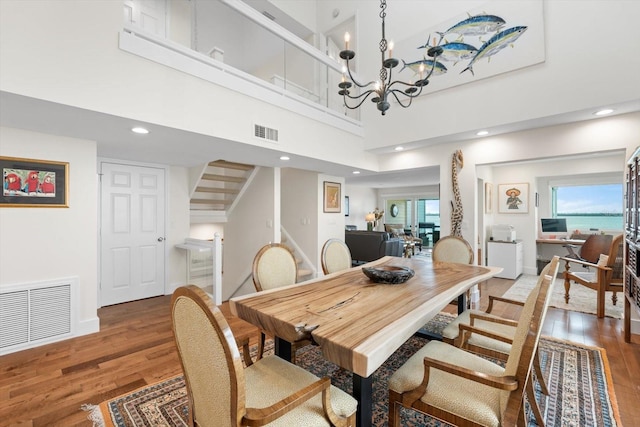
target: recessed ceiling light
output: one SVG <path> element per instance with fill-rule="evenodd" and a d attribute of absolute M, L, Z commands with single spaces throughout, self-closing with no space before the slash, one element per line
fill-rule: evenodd
<path fill-rule="evenodd" d="M 395 147 L 395 151 L 400 151 L 404 150 L 404 147 L 400 146 L 396 146 L 398 147 Z"/>
<path fill-rule="evenodd" d="M 290 158 L 290 157 L 283 155 L 284 156 L 280 156 L 280 160 L 286 161 L 291 159 Z"/>
<path fill-rule="evenodd" d="M 130 130 L 133 132 L 139 134 L 148 134 L 149 132 L 146 128 L 140 127 L 135 127 Z"/>
<path fill-rule="evenodd" d="M 489 134 L 490 133 L 486 130 L 481 130 L 483 131 L 479 131 L 475 134 L 478 136 L 485 136 Z"/>
<path fill-rule="evenodd" d="M 597 116 L 600 116 L 607 115 L 613 112 L 615 110 L 611 109 L 603 109 L 593 113 Z"/>
<path fill-rule="evenodd" d="M 355 175 L 360 174 L 360 171 L 356 170 L 356 171 L 351 172 Z"/>

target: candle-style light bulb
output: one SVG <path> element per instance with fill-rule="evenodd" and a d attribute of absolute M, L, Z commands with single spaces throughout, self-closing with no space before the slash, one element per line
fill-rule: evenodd
<path fill-rule="evenodd" d="M 394 44 L 392 40 L 388 45 L 389 54 L 389 58 L 393 58 L 393 52 Z"/>
<path fill-rule="evenodd" d="M 381 84 L 380 81 L 376 81 L 375 86 L 375 91 L 378 92 L 380 91 Z"/>
<path fill-rule="evenodd" d="M 349 32 L 346 32 L 344 36 L 345 46 L 345 50 L 348 50 L 349 48 L 350 36 Z"/>
<path fill-rule="evenodd" d="M 420 79 L 421 80 L 423 79 L 423 75 L 425 68 L 425 64 L 423 63 L 421 63 L 419 67 Z"/>

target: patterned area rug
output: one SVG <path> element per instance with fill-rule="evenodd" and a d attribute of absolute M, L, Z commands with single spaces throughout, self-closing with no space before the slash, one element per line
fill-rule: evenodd
<path fill-rule="evenodd" d="M 572 284 L 570 290 L 570 297 L 569 304 L 565 303 L 564 294 L 565 294 L 564 281 L 561 277 L 554 281 L 552 297 L 550 304 L 553 307 L 586 313 L 596 314 L 597 297 L 596 291 L 577 284 Z M 532 275 L 522 275 L 503 296 L 512 299 L 524 302 L 536 283 L 538 276 Z M 622 292 L 618 292 L 618 301 L 616 305 L 613 305 L 611 297 L 613 293 L 607 292 L 605 298 L 605 315 L 609 317 L 620 319 L 623 317 L 623 312 L 624 296 Z"/>
<path fill-rule="evenodd" d="M 550 396 L 545 396 L 536 388 L 537 398 L 546 421 L 546 426 L 604 427 L 620 425 L 619 416 L 608 363 L 604 349 L 584 346 L 544 337 L 540 342 L 541 364 L 550 389 Z M 87 405 L 84 410 L 92 410 L 89 417 L 96 427 L 186 426 L 188 415 L 186 389 L 181 375 L 103 402 L 98 406 Z M 425 339 L 412 337 L 405 343 L 374 373 L 373 408 L 373 426 L 387 426 L 387 415 L 388 399 L 387 380 L 411 355 L 426 343 Z M 319 376 L 330 376 L 333 384 L 348 392 L 352 389 L 352 373 L 324 360 L 318 347 L 308 346 L 297 351 L 297 364 Z M 410 410 L 401 410 L 402 426 L 427 427 L 449 425 Z M 426 328 L 437 332 L 445 323 L 445 316 Z M 530 413 L 528 427 L 537 426 L 533 417 Z"/>

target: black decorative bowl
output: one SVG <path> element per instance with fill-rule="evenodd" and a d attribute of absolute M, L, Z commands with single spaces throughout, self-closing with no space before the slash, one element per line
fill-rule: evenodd
<path fill-rule="evenodd" d="M 394 284 L 400 284 L 405 282 L 414 276 L 415 272 L 411 269 L 407 267 L 393 266 L 382 266 L 380 267 L 363 267 L 362 269 L 363 273 L 375 283 Z"/>

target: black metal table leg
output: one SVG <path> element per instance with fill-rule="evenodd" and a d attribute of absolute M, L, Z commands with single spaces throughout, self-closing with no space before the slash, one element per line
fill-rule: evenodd
<path fill-rule="evenodd" d="M 292 345 L 291 343 L 276 336 L 274 339 L 274 354 L 287 361 L 292 362 Z"/>
<path fill-rule="evenodd" d="M 353 395 L 358 402 L 358 405 L 356 415 L 356 426 L 361 427 L 370 427 L 372 424 L 372 407 L 373 403 L 372 396 L 373 375 L 364 378 L 354 373 L 353 376 Z"/>
<path fill-rule="evenodd" d="M 458 314 L 462 314 L 467 308 L 467 292 L 465 292 L 458 296 Z"/>

